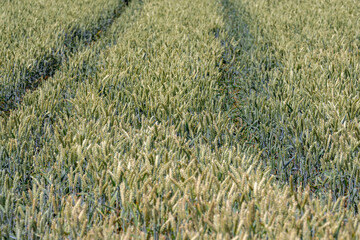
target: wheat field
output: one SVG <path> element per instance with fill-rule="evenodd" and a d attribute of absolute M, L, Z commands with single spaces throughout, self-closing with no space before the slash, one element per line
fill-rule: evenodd
<path fill-rule="evenodd" d="M 0 0 L 0 238 L 5 239 L 353 239 L 360 238 L 359 214 L 359 126 L 357 118 L 360 110 L 358 88 L 360 60 L 359 3 L 355 1 L 311 0 L 272 1 L 260 0 L 187 0 L 177 1 L 155 0 L 112 1 L 94 0 L 78 1 Z"/>

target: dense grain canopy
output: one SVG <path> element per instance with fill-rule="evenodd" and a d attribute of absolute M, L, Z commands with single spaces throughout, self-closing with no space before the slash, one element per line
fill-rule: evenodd
<path fill-rule="evenodd" d="M 338 184 L 335 172 L 328 172 L 327 165 L 314 165 L 312 157 L 324 145 L 320 140 L 314 141 L 308 155 L 302 155 L 300 137 L 293 128 L 295 123 L 306 129 L 308 136 L 312 136 L 314 126 L 329 119 L 313 118 L 310 113 L 318 114 L 313 101 L 322 101 L 318 91 L 303 100 L 299 99 L 309 85 L 315 87 L 322 75 L 310 66 L 304 65 L 295 58 L 291 64 L 287 60 L 293 55 L 306 58 L 285 36 L 292 32 L 272 31 L 271 21 L 280 21 L 282 9 L 298 9 L 285 1 L 279 1 L 281 9 L 267 1 L 213 0 L 185 0 L 181 1 L 151 0 L 138 1 L 134 0 L 108 25 L 106 31 L 89 44 L 85 41 L 76 44 L 76 51 L 72 51 L 43 84 L 24 95 L 21 104 L 0 119 L 0 234 L 1 238 L 36 239 L 123 239 L 128 238 L 151 239 L 173 239 L 314 238 L 353 238 L 360 235 L 358 215 L 345 207 L 350 202 L 354 207 L 358 198 L 348 199 L 350 195 L 330 192 L 332 185 L 326 186 L 317 192 L 308 184 L 304 189 L 299 182 L 304 180 L 295 172 L 288 172 L 283 163 L 309 175 L 318 170 L 320 177 L 328 176 L 330 184 Z M 96 3 L 101 5 L 101 0 L 93 0 L 84 5 L 84 14 Z M 354 160 L 344 171 L 347 175 L 358 163 Z M 342 162 L 330 154 L 326 164 Z M 307 182 L 320 188 L 319 183 L 308 176 Z M 329 95 L 327 101 L 335 105 L 337 98 Z M 11 1 L 6 1 L 7 6 L 21 8 Z M 301 113 L 307 111 L 309 117 L 302 120 Z M 312 138 L 330 137 L 318 133 Z M 338 90 L 335 85 L 331 85 L 335 96 Z M 335 154 L 341 154 L 341 147 L 337 147 Z M 338 146 L 329 140 L 331 147 Z M 315 57 L 311 51 L 307 57 Z M 310 72 L 300 70 L 308 67 Z M 292 145 L 291 138 L 298 144 Z M 303 1 L 304 7 L 310 1 Z"/>
<path fill-rule="evenodd" d="M 2 0 L 0 3 L 0 113 L 8 111 L 14 108 L 16 104 L 20 102 L 26 90 L 35 88 L 40 84 L 42 80 L 54 75 L 55 71 L 58 69 L 62 62 L 67 60 L 70 54 L 76 52 L 80 44 L 90 44 L 117 16 L 124 4 L 121 0 L 99 0 L 95 1 L 91 0 L 74 1 L 58 0 L 24 0 L 8 1 Z"/>
<path fill-rule="evenodd" d="M 264 1 L 228 1 L 228 18 L 230 35 L 238 40 L 231 57 L 236 58 L 231 64 L 231 78 L 227 79 L 232 88 L 231 93 L 238 108 L 234 115 L 240 118 L 247 131 L 248 136 L 253 139 L 263 151 L 263 161 L 274 168 L 280 179 L 287 180 L 291 174 L 299 184 L 311 186 L 312 191 L 316 193 L 333 191 L 334 197 L 347 195 L 347 204 L 356 208 L 359 198 L 360 163 L 359 158 L 360 130 L 358 121 L 360 106 L 359 84 L 360 58 L 360 3 L 356 1 L 278 1 L 274 2 Z M 242 21 L 237 20 L 235 14 L 242 17 Z"/>

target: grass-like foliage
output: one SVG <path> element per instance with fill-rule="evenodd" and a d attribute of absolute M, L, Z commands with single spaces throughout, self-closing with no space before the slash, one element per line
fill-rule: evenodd
<path fill-rule="evenodd" d="M 360 131 L 358 119 L 360 108 L 359 100 L 360 38 L 359 27 L 360 3 L 352 1 L 265 1 L 261 0 L 251 1 L 237 1 L 223 1 L 225 8 L 227 25 L 230 35 L 235 42 L 228 45 L 226 57 L 229 70 L 226 77 L 230 96 L 236 106 L 234 115 L 248 137 L 249 141 L 261 149 L 264 163 L 273 168 L 273 172 L 282 180 L 288 180 L 291 174 L 299 185 L 310 186 L 313 192 L 318 193 L 332 191 L 334 198 L 346 195 L 348 204 L 356 209 L 359 198 L 359 186 L 360 168 L 359 161 Z"/>
<path fill-rule="evenodd" d="M 0 8 L 0 114 L 5 113 L 15 108 L 17 104 L 21 102 L 23 96 L 27 91 L 32 90 L 40 86 L 43 81 L 54 75 L 64 61 L 67 61 L 71 54 L 75 53 L 82 44 L 90 45 L 95 40 L 104 32 L 119 15 L 125 4 L 123 0 L 101 0 L 95 1 L 91 0 L 81 1 L 49 0 L 22 0 L 18 1 L 1 1 Z"/>
<path fill-rule="evenodd" d="M 293 173 L 289 179 L 281 178 L 287 172 L 279 167 L 292 153 L 297 158 L 287 165 L 303 171 L 313 168 L 295 165 L 308 163 L 297 152 L 297 145 L 289 145 L 290 133 L 280 131 L 287 123 L 291 131 L 293 122 L 291 115 L 301 116 L 294 104 L 301 105 L 316 95 L 317 91 L 302 101 L 289 100 L 293 115 L 278 100 L 278 92 L 272 92 L 277 85 L 283 87 L 290 78 L 274 81 L 276 74 L 290 74 L 286 54 L 293 54 L 284 50 L 283 58 L 278 57 L 278 48 L 271 49 L 271 32 L 267 25 L 272 19 L 266 9 L 260 15 L 260 3 L 210 0 L 185 0 L 181 1 L 153 0 L 138 1 L 134 0 L 100 37 L 89 46 L 85 43 L 78 44 L 77 48 L 40 87 L 24 95 L 20 105 L 0 120 L 0 236 L 5 239 L 237 239 L 257 238 L 288 239 L 328 238 L 352 238 L 360 236 L 359 217 L 346 207 L 349 198 L 343 197 L 334 198 L 330 191 L 316 197 L 311 186 L 301 187 L 299 174 Z M 304 83 L 301 74 L 293 70 L 293 77 L 298 76 L 298 85 L 306 87 L 305 81 L 316 85 L 315 78 L 305 78 Z M 315 165 L 315 169 L 325 176 L 327 168 Z M 285 116 L 280 126 L 275 120 L 278 115 Z M 330 172 L 331 182 L 335 184 L 335 172 Z M 273 52 L 274 58 L 268 58 L 267 49 Z M 294 88 L 292 98 L 301 97 L 294 94 L 300 88 Z M 279 184 L 285 182 L 277 179 L 288 180 L 289 185 Z M 276 140 L 280 137 L 284 139 L 282 145 Z M 266 133 L 265 122 L 271 123 Z M 253 22 L 246 22 L 252 14 Z M 316 126 L 306 121 L 307 127 Z M 334 154 L 341 154 L 339 147 Z M 270 103 L 264 103 L 267 95 Z M 329 139 L 331 147 L 336 144 Z M 309 106 L 302 111 L 311 111 Z M 269 62 L 257 64 L 261 60 Z"/>

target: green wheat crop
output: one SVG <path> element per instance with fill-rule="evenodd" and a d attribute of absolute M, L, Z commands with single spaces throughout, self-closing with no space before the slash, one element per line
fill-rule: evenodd
<path fill-rule="evenodd" d="M 7 1 L 1 0 L 0 6 L 0 113 L 9 111 L 14 108 L 16 104 L 20 102 L 25 92 L 39 86 L 42 81 L 52 76 L 59 67 L 63 61 L 67 60 L 70 54 L 74 53 L 81 43 L 90 44 L 93 39 L 97 38 L 118 13 L 124 4 L 122 0 L 113 0 L 109 1 L 101 0 L 96 1 L 88 0 L 84 1 L 26 0 Z"/>
<path fill-rule="evenodd" d="M 227 19 L 230 34 L 236 41 L 228 55 L 232 73 L 227 79 L 231 87 L 229 91 L 237 109 L 234 114 L 238 119 L 240 125 L 246 129 L 248 137 L 262 150 L 264 163 L 274 169 L 274 173 L 282 180 L 288 179 L 291 174 L 299 184 L 310 186 L 313 192 L 327 192 L 331 189 L 335 197 L 346 195 L 348 204 L 356 208 L 359 198 L 359 142 L 360 132 L 358 120 L 360 107 L 359 103 L 360 35 L 360 4 L 355 1 L 258 1 L 224 1 L 229 15 Z"/>
<path fill-rule="evenodd" d="M 354 209 L 357 202 L 331 185 L 320 186 L 318 181 L 301 179 L 302 173 L 315 168 L 320 177 L 328 176 L 331 184 L 341 183 L 335 178 L 345 179 L 321 165 L 309 165 L 313 160 L 302 157 L 298 133 L 292 136 L 290 131 L 296 130 L 292 116 L 303 129 L 321 125 L 310 117 L 311 103 L 306 109 L 299 106 L 315 97 L 315 93 L 300 101 L 300 95 L 307 85 L 301 81 L 307 72 L 293 73 L 298 79 L 299 89 L 294 87 L 294 95 L 289 94 L 287 103 L 281 93 L 293 88 L 284 84 L 291 78 L 275 78 L 276 74 L 290 75 L 286 53 L 301 55 L 293 49 L 295 44 L 280 57 L 281 49 L 274 46 L 277 42 L 272 38 L 284 38 L 283 43 L 287 47 L 286 32 L 272 32 L 267 24 L 280 18 L 283 5 L 290 9 L 296 8 L 284 0 L 279 8 L 267 2 L 200 0 L 169 1 L 165 0 L 133 0 L 93 44 L 81 43 L 43 84 L 24 95 L 21 103 L 6 116 L 0 117 L 0 236 L 4 239 L 255 239 L 265 238 L 274 239 L 352 239 L 360 236 L 359 218 Z M 335 158 L 325 161 L 341 168 L 346 174 L 351 172 Z M 314 152 L 304 149 L 310 156 L 323 146 L 317 141 L 312 148 Z M 310 112 L 302 123 L 299 108 Z M 293 153 L 297 157 L 287 164 L 292 172 L 283 167 Z M 311 87 L 318 82 L 304 77 Z M 299 145 L 290 145 L 293 137 Z M 342 154 L 338 147 L 334 154 Z M 350 163 L 356 169 L 356 160 Z M 337 102 L 329 96 L 328 101 Z M 278 116 L 285 116 L 280 122 Z"/>

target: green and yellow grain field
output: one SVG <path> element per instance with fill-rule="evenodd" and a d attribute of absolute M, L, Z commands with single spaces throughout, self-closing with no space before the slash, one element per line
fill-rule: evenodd
<path fill-rule="evenodd" d="M 360 129 L 358 118 L 360 111 L 360 2 L 347 0 L 276 0 L 133 0 L 128 4 L 121 0 L 52 1 L 34 0 L 0 0 L 0 238 L 5 239 L 319 239 L 360 239 L 359 193 L 360 179 Z"/>

